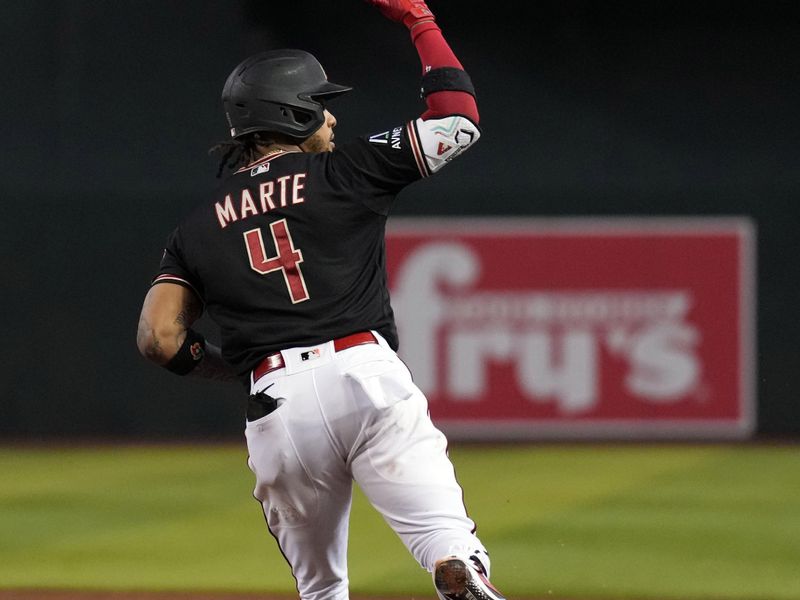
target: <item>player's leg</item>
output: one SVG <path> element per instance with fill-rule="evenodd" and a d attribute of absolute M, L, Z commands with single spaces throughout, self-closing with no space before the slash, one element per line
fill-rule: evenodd
<path fill-rule="evenodd" d="M 373 362 L 367 370 L 369 377 L 360 377 L 358 367 L 350 369 L 355 383 L 354 393 L 366 407 L 371 405 L 372 411 L 365 412 L 364 439 L 359 452 L 352 460 L 352 474 L 375 508 L 379 510 L 421 565 L 437 576 L 437 591 L 442 594 L 438 587 L 450 585 L 442 597 L 456 599 L 466 597 L 467 587 L 453 587 L 461 581 L 488 580 L 490 564 L 486 550 L 475 534 L 475 524 L 467 515 L 462 492 L 447 453 L 447 440 L 430 420 L 424 395 L 413 383 L 407 370 L 397 358 L 388 361 L 397 361 L 380 371 Z M 503 598 L 496 591 L 491 594 L 481 588 L 482 598 Z"/>
<path fill-rule="evenodd" d="M 259 390 L 270 386 L 266 391 L 271 397 L 279 399 L 280 408 L 262 418 L 247 423 L 246 431 L 250 467 L 257 477 L 254 495 L 262 504 L 268 528 L 279 544 L 282 553 L 290 565 L 302 600 L 348 600 L 348 582 L 346 558 L 349 514 L 352 494 L 352 481 L 343 461 L 321 433 L 324 429 L 311 374 L 301 373 L 290 376 L 266 377 L 258 382 Z"/>

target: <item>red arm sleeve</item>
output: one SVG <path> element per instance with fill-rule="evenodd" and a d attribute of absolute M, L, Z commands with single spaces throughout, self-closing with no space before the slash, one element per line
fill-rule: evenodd
<path fill-rule="evenodd" d="M 464 69 L 444 38 L 438 25 L 432 21 L 425 21 L 413 27 L 411 31 L 412 39 L 421 61 L 423 75 L 432 69 L 443 67 L 453 67 Z M 441 91 L 429 94 L 426 99 L 428 109 L 422 115 L 423 120 L 457 114 L 463 115 L 478 125 L 479 115 L 475 99 L 470 93 L 459 91 Z"/>

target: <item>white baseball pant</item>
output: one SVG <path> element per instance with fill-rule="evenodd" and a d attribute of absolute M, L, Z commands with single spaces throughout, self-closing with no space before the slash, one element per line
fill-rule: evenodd
<path fill-rule="evenodd" d="M 424 569 L 432 572 L 436 560 L 453 554 L 463 556 L 478 554 L 488 571 L 489 563 L 484 547 L 474 534 L 475 525 L 467 515 L 462 492 L 447 454 L 447 441 L 429 418 L 426 398 L 413 382 L 407 367 L 377 333 L 373 332 L 379 343 L 360 345 L 335 353 L 333 342 L 307 348 L 293 348 L 281 352 L 286 366 L 252 382 L 251 393 L 262 391 L 279 400 L 278 409 L 246 425 L 249 465 L 256 477 L 254 495 L 262 504 L 267 524 L 291 567 L 302 600 L 347 600 L 349 596 L 346 558 L 352 486 L 354 480 Z"/>

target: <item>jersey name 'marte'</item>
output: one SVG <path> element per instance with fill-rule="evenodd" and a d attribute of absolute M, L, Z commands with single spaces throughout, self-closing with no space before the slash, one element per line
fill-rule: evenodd
<path fill-rule="evenodd" d="M 225 228 L 229 223 L 255 215 L 266 213 L 276 208 L 303 203 L 305 198 L 300 194 L 304 187 L 306 173 L 299 173 L 292 175 L 286 175 L 273 180 L 262 182 L 256 190 L 248 187 L 241 189 L 236 198 L 236 194 L 226 194 L 223 201 L 215 203 L 216 216 L 221 228 Z"/>

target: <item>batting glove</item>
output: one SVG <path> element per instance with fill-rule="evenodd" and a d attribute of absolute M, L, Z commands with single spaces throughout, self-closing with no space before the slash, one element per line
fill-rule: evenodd
<path fill-rule="evenodd" d="M 417 24 L 428 21 L 434 21 L 435 17 L 424 0 L 366 0 L 367 3 L 377 7 L 384 16 L 390 20 L 403 24 L 410 30 Z"/>

